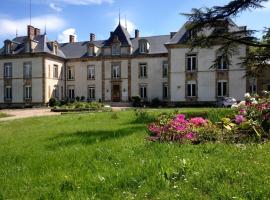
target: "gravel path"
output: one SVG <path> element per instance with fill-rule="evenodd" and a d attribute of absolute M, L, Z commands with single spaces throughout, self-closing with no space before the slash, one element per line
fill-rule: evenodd
<path fill-rule="evenodd" d="M 5 114 L 11 115 L 10 117 L 0 118 L 0 121 L 5 121 L 17 119 L 27 118 L 31 117 L 46 116 L 56 115 L 60 115 L 60 113 L 50 112 L 50 109 L 48 108 L 35 108 L 33 109 L 8 109 L 0 110 L 0 112 L 7 113 Z"/>

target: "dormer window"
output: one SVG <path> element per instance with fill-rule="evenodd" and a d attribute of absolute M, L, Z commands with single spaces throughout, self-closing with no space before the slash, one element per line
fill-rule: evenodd
<path fill-rule="evenodd" d="M 55 42 L 53 45 L 53 54 L 57 55 L 58 50 L 58 46 Z"/>
<path fill-rule="evenodd" d="M 94 56 L 94 47 L 93 46 L 89 46 L 88 49 L 88 56 Z"/>
<path fill-rule="evenodd" d="M 5 53 L 7 54 L 11 54 L 12 52 L 12 42 L 8 40 L 6 41 L 5 42 Z"/>
<path fill-rule="evenodd" d="M 6 53 L 9 54 L 11 53 L 11 44 L 10 43 L 6 45 Z"/>
<path fill-rule="evenodd" d="M 113 44 L 112 45 L 112 55 L 120 55 L 121 49 L 120 44 L 119 43 L 115 43 Z"/>
<path fill-rule="evenodd" d="M 148 53 L 149 49 L 149 45 L 147 41 L 145 40 L 140 40 L 139 43 L 139 49 L 140 53 L 145 54 L 143 53 Z"/>

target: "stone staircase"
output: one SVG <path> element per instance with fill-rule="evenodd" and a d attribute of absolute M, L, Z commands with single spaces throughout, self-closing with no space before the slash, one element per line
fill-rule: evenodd
<path fill-rule="evenodd" d="M 104 103 L 110 105 L 112 107 L 131 107 L 132 106 L 130 102 L 106 102 L 108 103 Z"/>

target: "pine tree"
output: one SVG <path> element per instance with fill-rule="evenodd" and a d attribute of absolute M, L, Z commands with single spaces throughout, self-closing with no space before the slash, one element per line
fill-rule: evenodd
<path fill-rule="evenodd" d="M 219 44 L 220 46 L 218 53 L 224 57 L 230 65 L 230 60 L 231 56 L 237 54 L 239 45 L 247 45 L 250 51 L 245 59 L 243 57 L 243 62 L 248 68 L 248 75 L 258 73 L 262 68 L 269 67 L 270 55 L 270 33 L 269 28 L 261 41 L 253 35 L 258 31 L 254 30 L 250 30 L 244 27 L 237 31 L 233 31 L 229 30 L 229 25 L 233 23 L 231 18 L 238 16 L 243 11 L 263 8 L 262 3 L 269 1 L 267 0 L 233 0 L 223 6 L 216 6 L 209 8 L 192 9 L 191 14 L 183 14 L 188 18 L 189 22 L 187 26 L 187 29 L 195 33 L 193 38 L 188 41 L 191 48 L 200 47 L 210 47 Z M 206 29 L 213 30 L 209 35 L 198 34 Z M 214 60 L 214 67 L 218 64 L 218 60 Z"/>

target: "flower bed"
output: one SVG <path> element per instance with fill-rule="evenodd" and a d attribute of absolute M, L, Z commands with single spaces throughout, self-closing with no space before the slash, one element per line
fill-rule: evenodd
<path fill-rule="evenodd" d="M 203 142 L 214 141 L 247 142 L 262 142 L 268 140 L 270 137 L 270 95 L 268 92 L 264 92 L 264 97 L 252 97 L 248 94 L 245 95 L 246 101 L 240 103 L 240 104 L 233 107 L 232 114 L 218 120 L 219 122 L 211 121 L 206 118 L 207 114 L 200 116 L 187 116 L 183 114 L 166 115 L 162 115 L 153 123 L 149 124 L 148 128 L 150 136 L 147 138 L 152 141 L 168 142 L 191 143 L 195 144 Z"/>
<path fill-rule="evenodd" d="M 51 109 L 51 111 L 56 112 L 107 112 L 111 111 L 111 108 L 103 105 L 102 103 L 96 102 L 75 102 L 73 103 L 69 103 L 65 105 L 59 106 L 55 106 L 55 107 Z"/>

